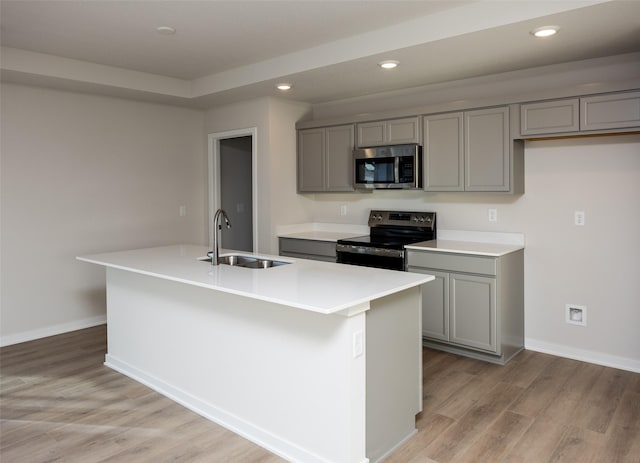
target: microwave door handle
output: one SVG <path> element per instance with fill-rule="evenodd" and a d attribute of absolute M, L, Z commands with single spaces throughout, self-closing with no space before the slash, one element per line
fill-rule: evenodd
<path fill-rule="evenodd" d="M 395 156 L 393 159 L 394 168 L 393 171 L 394 180 L 394 184 L 398 184 L 399 182 L 399 165 L 400 167 L 399 161 L 399 157 Z"/>

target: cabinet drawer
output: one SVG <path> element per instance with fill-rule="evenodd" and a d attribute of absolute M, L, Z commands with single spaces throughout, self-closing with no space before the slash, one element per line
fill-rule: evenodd
<path fill-rule="evenodd" d="M 497 272 L 497 259 L 493 257 L 463 255 L 451 253 L 430 252 L 407 250 L 407 257 L 408 266 L 415 266 L 450 271 L 479 274 L 496 276 Z"/>
<path fill-rule="evenodd" d="M 522 104 L 520 108 L 521 126 L 521 135 L 544 134 L 550 133 L 575 132 L 579 130 L 579 100 L 576 98 L 571 99 L 548 101 L 536 103 Z"/>
<path fill-rule="evenodd" d="M 330 257 L 335 261 L 336 253 L 336 243 L 329 241 L 312 240 L 291 238 L 280 238 L 279 243 L 280 253 L 293 253 L 311 255 L 316 255 Z"/>

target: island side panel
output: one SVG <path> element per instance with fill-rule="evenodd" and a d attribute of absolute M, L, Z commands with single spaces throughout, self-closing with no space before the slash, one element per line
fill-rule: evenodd
<path fill-rule="evenodd" d="M 265 447 L 291 461 L 310 462 L 363 463 L 367 461 L 365 454 L 365 378 L 366 354 L 353 357 L 353 334 L 359 331 L 366 332 L 365 312 L 350 317 L 320 314 L 116 269 L 108 268 L 107 272 L 108 366 L 144 383 L 202 415 Z"/>
<path fill-rule="evenodd" d="M 366 445 L 368 458 L 374 463 L 382 459 L 415 433 L 415 417 L 422 409 L 422 353 L 421 316 L 422 298 L 421 287 L 417 286 L 373 301 L 367 315 L 367 434 Z"/>

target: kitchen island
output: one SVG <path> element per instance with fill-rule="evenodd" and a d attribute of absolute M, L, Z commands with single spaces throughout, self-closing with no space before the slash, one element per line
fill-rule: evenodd
<path fill-rule="evenodd" d="M 297 259 L 272 258 L 290 263 L 262 270 L 224 265 L 214 266 L 200 260 L 209 250 L 204 246 L 180 245 L 78 257 L 83 261 L 106 266 L 108 350 L 104 364 L 143 383 L 204 416 L 293 462 L 357 463 L 380 460 L 415 432 L 415 416 L 422 408 L 421 333 L 421 285 L 431 280 L 433 276 Z"/>

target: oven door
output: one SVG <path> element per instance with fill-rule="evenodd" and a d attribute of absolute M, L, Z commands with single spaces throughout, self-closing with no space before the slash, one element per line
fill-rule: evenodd
<path fill-rule="evenodd" d="M 336 250 L 337 262 L 339 263 L 387 269 L 405 271 L 405 254 L 404 250 L 390 249 L 361 246 L 357 246 L 341 244 L 336 244 Z"/>

